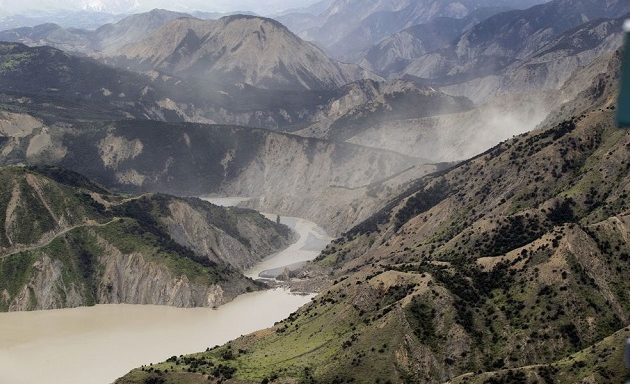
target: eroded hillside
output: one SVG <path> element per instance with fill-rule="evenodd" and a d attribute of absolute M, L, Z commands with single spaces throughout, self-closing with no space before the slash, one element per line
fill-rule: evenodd
<path fill-rule="evenodd" d="M 288 228 L 271 222 L 254 211 L 220 208 L 196 199 L 182 199 L 161 195 L 124 196 L 113 194 L 77 174 L 57 168 L 30 169 L 21 167 L 0 168 L 2 183 L 0 247 L 0 310 L 11 311 L 63 308 L 99 304 L 155 304 L 183 307 L 199 307 L 220 305 L 247 291 L 259 289 L 259 285 L 241 275 L 240 271 L 290 243 L 292 236 Z"/>
<path fill-rule="evenodd" d="M 437 169 L 435 165 L 423 165 L 421 160 L 387 151 L 343 143 L 336 143 L 261 130 L 240 127 L 192 124 L 172 124 L 144 121 L 101 122 L 78 124 L 55 124 L 48 126 L 40 121 L 27 131 L 12 135 L 3 142 L 3 163 L 56 164 L 83 174 L 109 187 L 125 191 L 158 192 L 187 196 L 213 193 L 252 197 L 256 207 L 274 212 L 305 217 L 322 224 L 332 232 L 341 232 L 369 216 L 382 201 L 378 191 L 389 194 L 395 193 L 395 189 L 382 187 L 378 184 L 398 175 L 409 175 L 405 181 Z M 18 119 L 38 122 L 22 114 L 6 115 L 6 127 L 13 127 Z M 366 198 L 374 203 L 360 206 L 360 199 Z"/>

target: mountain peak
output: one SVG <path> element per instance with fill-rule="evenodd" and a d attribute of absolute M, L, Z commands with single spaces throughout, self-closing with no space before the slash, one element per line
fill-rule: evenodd
<path fill-rule="evenodd" d="M 226 25 L 232 22 L 237 21 L 256 21 L 262 24 L 269 24 L 282 29 L 292 34 L 293 34 L 285 25 L 278 21 L 274 19 L 255 15 L 243 14 L 236 14 L 232 15 L 225 16 L 218 20 L 225 22 Z"/>
<path fill-rule="evenodd" d="M 189 18 L 182 18 L 171 21 L 142 41 L 125 46 L 120 52 L 121 57 L 113 59 L 137 63 L 138 69 L 145 70 L 155 69 L 174 75 L 225 82 L 233 84 L 243 83 L 263 88 L 290 89 L 327 89 L 336 87 L 361 78 L 363 74 L 353 66 L 342 65 L 328 58 L 322 50 L 311 44 L 302 40 L 277 21 L 262 17 L 238 14 L 224 17 L 218 20 L 204 20 Z"/>

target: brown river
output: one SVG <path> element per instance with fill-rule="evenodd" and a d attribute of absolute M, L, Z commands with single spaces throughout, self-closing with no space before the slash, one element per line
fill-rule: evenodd
<path fill-rule="evenodd" d="M 171 356 L 201 351 L 251 332 L 269 327 L 311 300 L 312 295 L 295 295 L 283 288 L 244 295 L 217 309 L 182 309 L 158 306 L 120 305 L 99 305 L 94 307 L 59 310 L 0 314 L 0 384 L 39 384 L 44 383 L 83 384 L 109 384 L 130 370 L 141 365 L 164 360 Z M 314 259 L 330 240 L 324 231 L 314 223 L 298 218 L 281 218 L 282 222 L 293 228 L 299 235 L 299 240 L 289 248 L 268 258 L 246 273 L 253 278 L 263 271 Z M 218 205 L 233 205 L 242 200 L 236 198 L 206 199 Z"/>

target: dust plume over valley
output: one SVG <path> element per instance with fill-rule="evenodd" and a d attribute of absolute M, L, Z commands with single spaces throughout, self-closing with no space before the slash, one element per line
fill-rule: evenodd
<path fill-rule="evenodd" d="M 628 60 L 623 24 L 630 16 L 630 3 L 624 0 L 395 0 L 322 0 L 296 9 L 219 13 L 183 0 L 166 9 L 146 10 L 148 2 L 130 4 L 88 7 L 66 12 L 52 2 L 30 11 L 0 17 L 0 313 L 0 329 L 1 382 L 38 383 L 50 376 L 67 383 L 168 384 L 208 383 L 619 383 L 629 378 L 623 362 L 623 347 L 630 326 L 628 220 L 628 134 L 614 119 L 630 106 L 618 104 Z M 44 355 L 63 355 L 65 348 L 73 362 L 43 363 Z M 42 371 L 26 372 L 25 358 L 30 355 Z M 50 324 L 50 335 L 26 330 L 44 323 Z M 127 349 L 116 362 L 105 363 L 116 348 Z M 143 319 L 144 328 L 120 315 Z"/>

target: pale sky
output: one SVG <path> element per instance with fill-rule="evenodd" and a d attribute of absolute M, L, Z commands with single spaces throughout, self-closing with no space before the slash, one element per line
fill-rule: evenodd
<path fill-rule="evenodd" d="M 190 11 L 195 10 L 217 12 L 242 11 L 251 11 L 262 14 L 269 14 L 292 8 L 302 7 L 314 3 L 318 0 L 0 0 L 0 14 L 7 14 L 22 13 L 34 10 L 44 11 L 65 9 L 72 10 L 95 10 L 113 13 L 122 13 L 144 11 L 156 8 L 163 8 L 171 10 Z"/>

